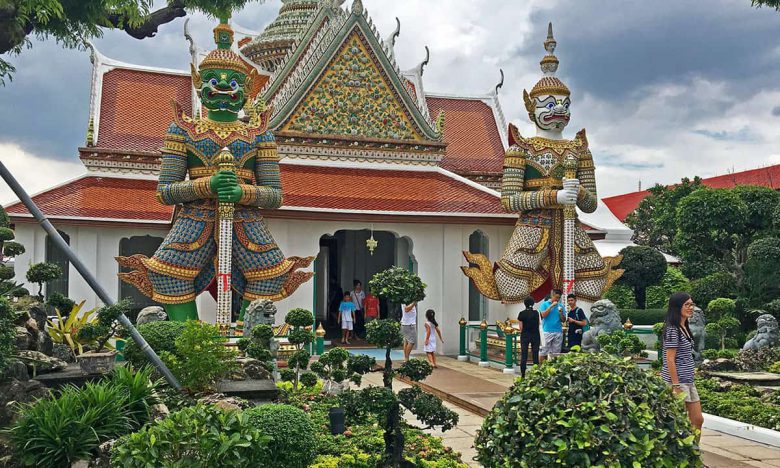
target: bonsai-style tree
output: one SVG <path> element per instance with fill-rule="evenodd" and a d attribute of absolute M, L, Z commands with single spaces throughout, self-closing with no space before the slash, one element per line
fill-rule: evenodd
<path fill-rule="evenodd" d="M 288 359 L 288 368 L 291 372 L 282 373 L 282 380 L 293 381 L 293 390 L 297 390 L 301 372 L 308 368 L 311 356 L 309 351 L 304 347 L 314 341 L 314 335 L 311 329 L 312 324 L 314 320 L 311 312 L 305 309 L 297 308 L 289 311 L 285 318 L 285 322 L 292 327 L 288 335 L 288 341 L 292 344 L 296 346 L 296 350 Z"/>
<path fill-rule="evenodd" d="M 311 363 L 310 367 L 311 371 L 325 381 L 339 384 L 345 381 L 350 381 L 359 386 L 361 384 L 363 375 L 371 371 L 376 362 L 374 358 L 366 355 L 352 355 L 345 348 L 335 347 L 324 353 L 320 356 L 319 360 Z"/>
<path fill-rule="evenodd" d="M 58 311 L 63 318 L 67 318 L 71 313 L 76 304 L 73 300 L 58 292 L 53 292 L 48 299 L 45 304 L 51 307 Z"/>
<path fill-rule="evenodd" d="M 78 330 L 76 337 L 79 341 L 94 343 L 93 352 L 100 353 L 106 346 L 109 340 L 117 334 L 121 326 L 118 320 L 119 316 L 129 311 L 130 303 L 128 300 L 123 300 L 110 306 L 104 306 L 98 312 L 98 317 L 96 321 L 91 323 L 87 323 Z"/>
<path fill-rule="evenodd" d="M 729 315 L 725 315 L 716 322 L 707 323 L 705 327 L 706 336 L 713 336 L 717 338 L 720 345 L 721 350 L 726 350 L 726 343 L 728 338 L 732 338 L 735 332 L 740 328 L 740 321 L 734 317 Z"/>
<path fill-rule="evenodd" d="M 400 317 L 399 305 L 403 304 L 408 304 L 421 301 L 425 298 L 425 290 L 426 286 L 417 275 L 407 270 L 400 267 L 392 267 L 374 275 L 368 283 L 370 293 L 389 302 L 395 312 L 392 313 L 391 317 Z"/>
<path fill-rule="evenodd" d="M 29 294 L 29 292 L 19 284 L 12 281 L 14 274 L 13 268 L 9 267 L 6 263 L 25 252 L 24 246 L 17 242 L 14 242 L 15 234 L 10 228 L 10 224 L 8 216 L 4 209 L 0 206 L 0 295 L 8 298 L 17 297 L 21 297 Z"/>
<path fill-rule="evenodd" d="M 663 277 L 667 268 L 667 264 L 663 254 L 654 248 L 643 246 L 631 246 L 623 249 L 620 254 L 624 256 L 620 266 L 626 271 L 618 281 L 632 288 L 633 288 L 637 305 L 639 309 L 645 309 L 646 305 L 646 291 L 648 287 L 659 283 Z"/>
<path fill-rule="evenodd" d="M 26 277 L 28 281 L 38 284 L 38 291 L 37 295 L 39 300 L 43 301 L 43 293 L 42 289 L 44 283 L 58 279 L 62 274 L 62 270 L 57 264 L 45 263 L 38 263 L 31 266 L 26 273 Z"/>
<path fill-rule="evenodd" d="M 273 356 L 271 350 L 271 341 L 274 335 L 273 329 L 270 325 L 264 324 L 258 324 L 252 328 L 249 338 L 241 338 L 238 343 L 239 349 L 245 352 L 246 356 L 261 361 L 264 368 L 270 372 L 273 372 Z"/>

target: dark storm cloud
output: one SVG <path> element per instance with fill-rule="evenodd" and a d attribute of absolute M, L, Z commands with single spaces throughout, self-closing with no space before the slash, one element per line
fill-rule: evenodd
<path fill-rule="evenodd" d="M 780 116 L 780 106 L 776 106 L 772 109 L 771 114 L 774 116 Z"/>

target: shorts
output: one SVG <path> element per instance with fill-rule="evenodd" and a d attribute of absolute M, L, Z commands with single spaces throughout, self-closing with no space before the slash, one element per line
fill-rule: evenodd
<path fill-rule="evenodd" d="M 683 400 L 687 403 L 692 403 L 699 402 L 700 398 L 697 390 L 694 383 L 680 383 L 679 386 L 685 396 L 685 400 Z"/>
<path fill-rule="evenodd" d="M 342 321 L 342 322 L 341 326 L 342 330 L 349 330 L 349 331 L 353 330 L 353 322 L 351 321 Z"/>
<path fill-rule="evenodd" d="M 563 338 L 562 332 L 556 332 L 552 333 L 544 332 L 544 343 L 540 350 L 540 356 L 550 356 L 554 354 L 560 354 L 562 350 Z"/>
<path fill-rule="evenodd" d="M 415 345 L 417 341 L 416 325 L 401 325 L 401 330 L 405 341 L 411 344 Z"/>

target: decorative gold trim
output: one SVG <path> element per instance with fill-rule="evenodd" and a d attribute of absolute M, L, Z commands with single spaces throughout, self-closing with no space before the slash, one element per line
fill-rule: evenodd
<path fill-rule="evenodd" d="M 247 281 L 259 281 L 278 277 L 287 272 L 292 268 L 293 264 L 288 258 L 278 264 L 270 267 L 257 269 L 248 270 L 243 273 Z"/>
<path fill-rule="evenodd" d="M 215 196 L 211 190 L 210 182 L 210 178 L 198 178 L 193 183 L 193 187 L 198 197 L 202 199 L 207 198 L 212 198 Z"/>
<path fill-rule="evenodd" d="M 147 269 L 160 274 L 186 280 L 192 280 L 200 273 L 200 269 L 192 268 L 186 268 L 168 264 L 153 258 L 142 260 Z"/>
<path fill-rule="evenodd" d="M 196 293 L 190 293 L 185 295 L 177 296 L 165 295 L 155 292 L 152 295 L 152 299 L 158 302 L 165 304 L 180 304 L 189 302 L 194 301 L 196 297 Z"/>

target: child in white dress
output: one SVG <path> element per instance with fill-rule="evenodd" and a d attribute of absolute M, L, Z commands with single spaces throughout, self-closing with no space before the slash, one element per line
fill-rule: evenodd
<path fill-rule="evenodd" d="M 435 313 L 432 309 L 426 310 L 426 319 L 425 328 L 426 330 L 424 347 L 429 363 L 435 368 L 437 368 L 435 354 L 437 346 L 437 334 L 439 341 L 443 342 L 443 341 L 439 327 L 435 317 Z"/>

